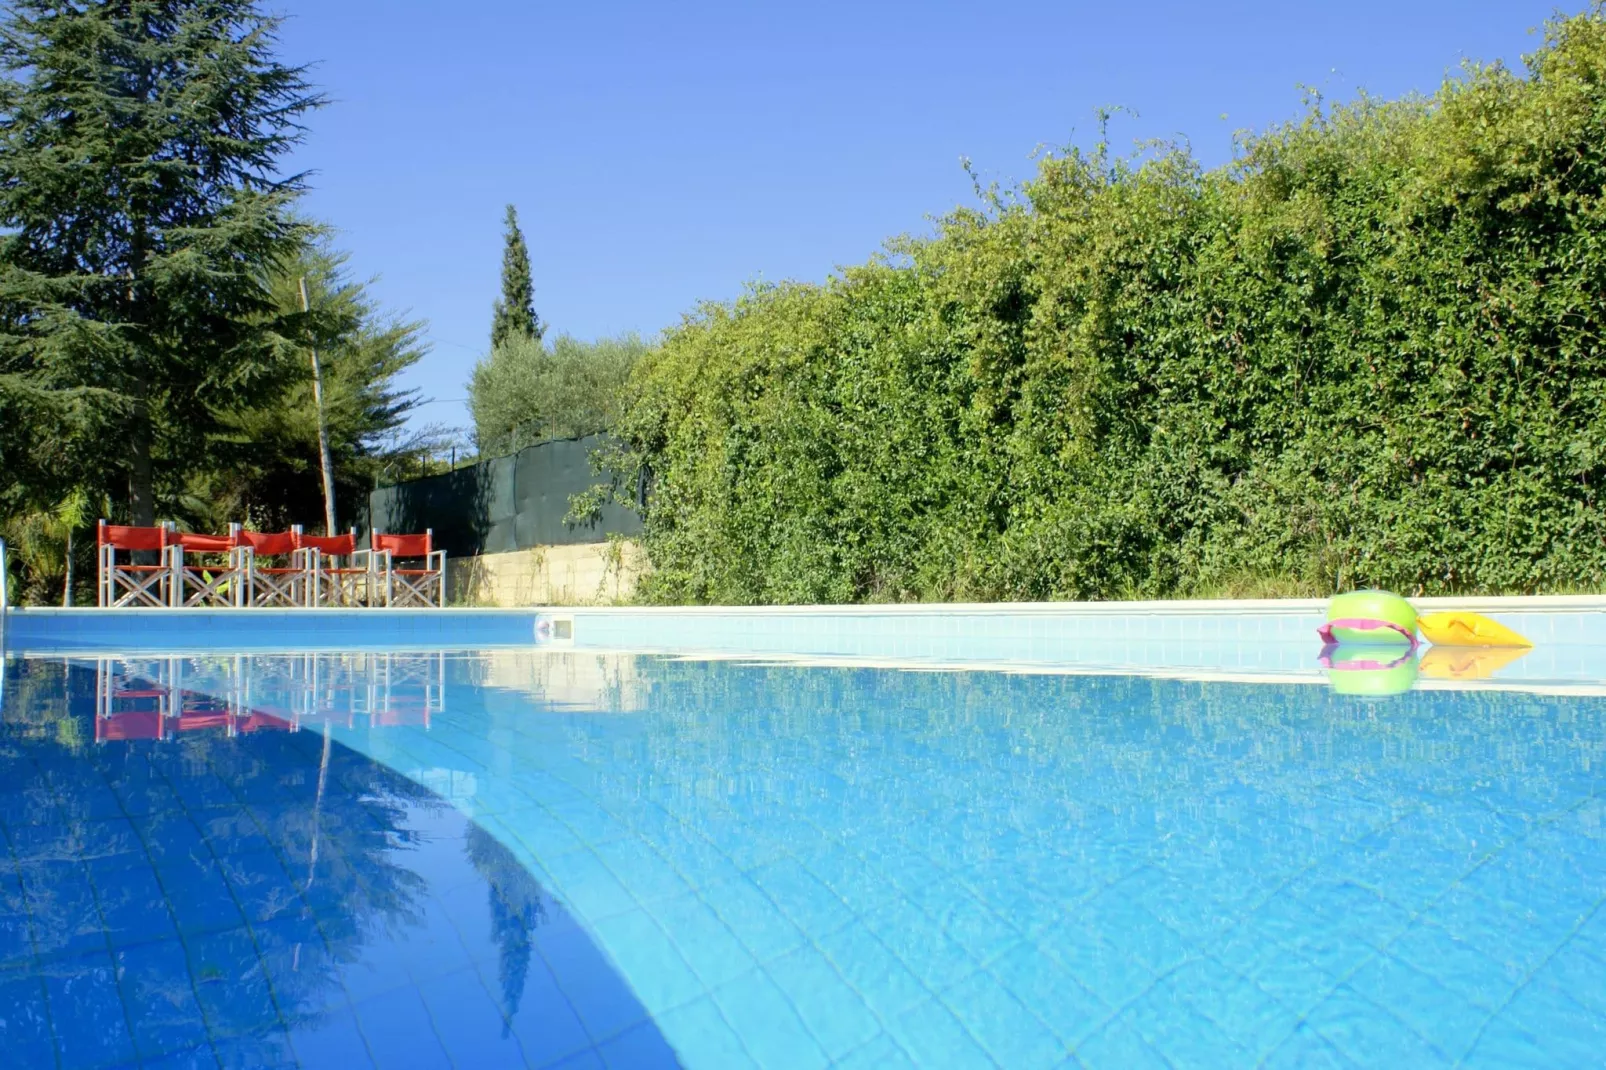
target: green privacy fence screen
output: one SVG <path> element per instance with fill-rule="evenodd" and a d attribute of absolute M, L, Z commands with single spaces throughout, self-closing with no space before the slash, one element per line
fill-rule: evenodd
<path fill-rule="evenodd" d="M 445 474 L 374 489 L 369 498 L 369 514 L 373 530 L 388 532 L 434 532 L 435 546 L 455 557 L 510 551 L 538 546 L 598 542 L 613 534 L 631 536 L 642 530 L 639 515 L 612 502 L 603 506 L 594 523 L 565 523 L 571 498 L 601 481 L 590 468 L 590 454 L 607 444 L 604 435 L 578 439 L 552 441 L 525 448 L 514 455 L 489 459 Z"/>

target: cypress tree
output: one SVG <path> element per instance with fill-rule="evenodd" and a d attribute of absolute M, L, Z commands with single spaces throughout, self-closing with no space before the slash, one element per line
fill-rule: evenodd
<path fill-rule="evenodd" d="M 301 249 L 308 229 L 289 212 L 302 176 L 280 177 L 276 164 L 302 137 L 301 117 L 323 102 L 305 81 L 303 68 L 279 64 L 272 53 L 279 20 L 261 14 L 251 0 L 13 0 L 0 27 L 0 410 L 25 411 L 31 421 L 28 449 L 44 442 L 107 485 L 125 483 L 133 522 L 153 523 L 158 490 L 173 495 L 217 433 L 219 408 L 282 382 L 282 340 L 275 332 L 267 280 L 270 268 Z"/>
<path fill-rule="evenodd" d="M 510 203 L 506 208 L 504 250 L 502 268 L 502 294 L 494 305 L 491 341 L 493 350 L 510 339 L 520 337 L 539 342 L 545 330 L 533 308 L 533 285 L 527 245 L 519 227 L 515 207 Z"/>

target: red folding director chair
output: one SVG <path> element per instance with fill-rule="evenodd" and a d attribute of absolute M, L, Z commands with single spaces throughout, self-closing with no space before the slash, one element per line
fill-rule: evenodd
<path fill-rule="evenodd" d="M 101 607 L 127 607 L 131 606 L 166 607 L 172 603 L 173 575 L 167 551 L 171 534 L 166 528 L 113 525 L 101 519 L 97 527 L 97 604 Z M 118 552 L 157 554 L 160 564 L 134 563 L 133 558 L 118 561 Z"/>
<path fill-rule="evenodd" d="M 378 575 L 384 605 L 403 607 L 446 607 L 446 551 L 432 549 L 432 528 L 422 534 L 406 535 L 374 533 L 372 543 L 375 569 Z M 411 567 L 398 567 L 397 561 L 419 562 Z"/>
<path fill-rule="evenodd" d="M 238 532 L 238 545 L 235 552 L 244 577 L 245 591 L 241 604 L 262 607 L 298 607 L 308 605 L 313 583 L 309 567 L 311 555 L 300 550 L 298 540 L 302 534 L 298 526 L 281 533 L 261 533 L 242 530 Z M 276 559 L 282 564 L 272 564 Z"/>
<path fill-rule="evenodd" d="M 168 549 L 172 573 L 172 604 L 175 608 L 233 606 L 245 605 L 247 577 L 237 552 L 239 525 L 232 525 L 228 535 L 169 532 Z"/>
<path fill-rule="evenodd" d="M 303 534 L 297 536 L 297 547 L 306 554 L 311 585 L 307 605 L 353 607 L 372 605 L 375 593 L 371 551 L 357 549 L 355 528 L 346 534 L 338 536 L 311 536 Z"/>

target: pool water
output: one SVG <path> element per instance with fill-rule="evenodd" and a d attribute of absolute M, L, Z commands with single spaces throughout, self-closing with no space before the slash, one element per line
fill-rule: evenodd
<path fill-rule="evenodd" d="M 1606 757 L 1606 701 L 1489 691 L 1430 691 L 1365 702 L 1312 686 L 1197 683 L 1143 678 L 829 668 L 530 651 L 6 661 L 0 707 L 0 1032 L 9 1066 L 1087 1066 L 1597 1066 L 1606 1050 L 1606 850 L 1599 772 Z"/>

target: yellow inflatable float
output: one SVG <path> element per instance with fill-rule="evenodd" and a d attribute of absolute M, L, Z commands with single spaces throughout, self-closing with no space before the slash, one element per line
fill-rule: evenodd
<path fill-rule="evenodd" d="M 1417 626 L 1425 639 L 1436 646 L 1532 648 L 1533 643 L 1508 627 L 1476 613 L 1451 611 L 1430 614 L 1417 620 Z"/>
<path fill-rule="evenodd" d="M 1345 647 L 1358 646 L 1416 646 L 1418 632 L 1434 646 L 1531 648 L 1533 644 L 1517 632 L 1485 616 L 1467 611 L 1438 612 L 1421 618 L 1405 599 L 1388 592 L 1364 590 L 1335 596 L 1330 602 L 1326 621 L 1318 630 L 1325 644 Z"/>
<path fill-rule="evenodd" d="M 1338 693 L 1364 697 L 1383 697 L 1411 689 L 1419 672 L 1428 678 L 1462 680 L 1486 679 L 1527 654 L 1534 644 L 1516 631 L 1480 614 L 1463 611 L 1436 612 L 1420 617 L 1405 598 L 1383 591 L 1361 590 L 1335 596 L 1329 603 L 1327 619 L 1318 630 L 1325 644 L 1319 663 L 1328 670 L 1331 684 Z M 1417 659 L 1418 633 L 1434 646 Z"/>

